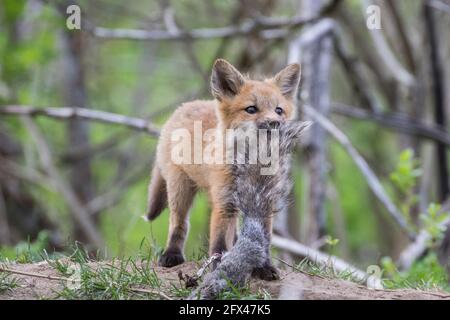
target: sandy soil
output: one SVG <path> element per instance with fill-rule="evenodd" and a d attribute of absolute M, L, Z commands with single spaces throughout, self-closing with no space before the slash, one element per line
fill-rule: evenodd
<path fill-rule="evenodd" d="M 273 298 L 282 299 L 328 300 L 333 299 L 345 300 L 350 299 L 374 299 L 397 300 L 409 299 L 418 300 L 450 300 L 450 294 L 438 291 L 423 291 L 410 289 L 394 290 L 372 290 L 352 282 L 336 279 L 330 279 L 296 272 L 282 271 L 282 278 L 278 281 L 268 282 L 260 280 L 252 280 L 251 285 L 252 291 L 265 290 L 270 293 Z M 6 265 L 7 268 L 21 272 L 36 274 L 49 278 L 40 278 L 35 276 L 16 274 L 12 275 L 18 280 L 19 286 L 12 290 L 0 293 L 0 300 L 19 299 L 51 299 L 55 297 L 57 292 L 63 288 L 63 281 L 51 278 L 61 276 L 50 266 L 45 262 L 36 264 L 20 264 Z M 193 275 L 199 268 L 196 262 L 187 262 L 182 265 L 169 269 L 155 266 L 155 271 L 166 285 L 174 284 L 179 286 L 178 272 L 181 270 L 184 274 Z M 165 293 L 170 296 L 170 292 Z"/>

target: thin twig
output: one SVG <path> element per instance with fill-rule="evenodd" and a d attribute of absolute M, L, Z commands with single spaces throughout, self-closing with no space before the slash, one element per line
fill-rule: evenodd
<path fill-rule="evenodd" d="M 304 109 L 305 114 L 309 116 L 312 120 L 317 122 L 341 144 L 350 156 L 364 176 L 370 188 L 389 213 L 401 228 L 408 236 L 413 241 L 415 237 L 415 235 L 410 229 L 402 214 L 388 196 L 378 178 L 374 173 L 365 160 L 352 145 L 348 137 L 329 120 L 320 114 L 313 108 L 305 104 Z"/>
<path fill-rule="evenodd" d="M 105 123 L 116 124 L 125 126 L 135 130 L 144 132 L 155 137 L 159 135 L 159 130 L 150 122 L 140 118 L 130 117 L 118 114 L 101 111 L 82 108 L 71 107 L 49 108 L 41 108 L 23 105 L 8 105 L 0 107 L 0 115 L 27 115 L 31 117 L 45 116 L 57 119 L 71 119 L 76 118 L 95 121 Z"/>
<path fill-rule="evenodd" d="M 369 33 L 375 45 L 374 46 L 379 57 L 386 67 L 386 71 L 389 72 L 391 77 L 407 88 L 410 88 L 414 83 L 414 76 L 408 71 L 404 67 L 397 59 L 391 49 L 383 35 L 382 30 L 378 30 L 369 30 Z M 372 0 L 361 0 L 361 6 L 364 12 L 368 6 L 372 4 Z"/>
<path fill-rule="evenodd" d="M 331 113 L 356 119 L 372 121 L 382 126 L 393 129 L 400 132 L 414 136 L 428 139 L 442 143 L 449 147 L 450 147 L 450 136 L 441 126 L 433 124 L 426 124 L 424 121 L 415 119 L 405 113 L 397 112 L 374 112 L 362 109 L 362 108 L 351 106 L 341 103 L 333 102 L 331 106 Z"/>
<path fill-rule="evenodd" d="M 36 150 L 38 151 L 39 157 L 42 165 L 51 179 L 53 180 L 55 185 L 70 207 L 71 211 L 75 220 L 86 234 L 86 235 L 91 243 L 98 248 L 102 248 L 104 244 L 103 240 L 90 216 L 88 210 L 81 204 L 73 190 L 65 181 L 53 163 L 50 149 L 42 134 L 30 117 L 24 116 L 23 120 L 25 124 L 37 146 Z"/>
<path fill-rule="evenodd" d="M 294 240 L 292 240 L 275 235 L 272 238 L 272 244 L 276 247 L 288 251 L 306 258 L 313 262 L 315 264 L 321 266 L 329 266 L 336 272 L 349 272 L 352 278 L 359 282 L 371 284 L 376 288 L 382 287 L 381 280 L 368 274 L 343 260 L 335 256 L 327 254 L 306 246 Z"/>
<path fill-rule="evenodd" d="M 295 29 L 314 22 L 331 13 L 342 0 L 333 0 L 317 14 L 306 18 L 301 15 L 295 16 L 291 18 L 283 17 L 270 18 L 261 16 L 249 21 L 247 21 L 238 26 L 232 25 L 220 28 L 212 28 L 194 29 L 189 31 L 185 30 L 153 30 L 131 29 L 112 29 L 100 27 L 94 27 L 88 26 L 88 31 L 96 37 L 104 39 L 121 39 L 134 40 L 157 41 L 201 40 L 205 40 L 219 38 L 243 37 L 252 34 L 259 33 L 263 38 L 265 35 L 270 38 L 282 38 L 286 36 L 287 29 Z"/>
<path fill-rule="evenodd" d="M 31 272 L 27 272 L 18 270 L 11 269 L 3 267 L 0 266 L 0 272 L 4 272 L 9 273 L 16 274 L 33 277 L 46 279 L 50 280 L 65 281 L 79 281 L 81 280 L 71 279 L 63 277 L 54 276 L 35 273 Z"/>

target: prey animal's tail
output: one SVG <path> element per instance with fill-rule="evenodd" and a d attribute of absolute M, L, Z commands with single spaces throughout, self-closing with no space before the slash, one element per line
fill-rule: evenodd
<path fill-rule="evenodd" d="M 166 182 L 162 175 L 157 163 L 156 162 L 152 171 L 152 175 L 150 183 L 148 187 L 148 202 L 147 207 L 146 218 L 151 221 L 158 217 L 163 210 L 167 207 L 167 197 Z"/>
<path fill-rule="evenodd" d="M 270 245 L 270 230 L 264 227 L 265 221 L 271 216 L 284 209 L 287 196 L 291 188 L 291 184 L 289 180 L 290 154 L 297 139 L 305 128 L 309 126 L 310 122 L 287 122 L 278 129 L 279 163 L 278 170 L 272 175 L 261 175 L 261 169 L 265 166 L 259 163 L 255 164 L 234 164 L 230 166 L 230 172 L 233 179 L 233 186 L 230 195 L 230 201 L 242 214 L 243 218 L 241 230 L 237 241 L 233 248 L 222 256 L 220 263 L 214 271 L 206 275 L 201 285 L 191 294 L 190 299 L 215 299 L 223 291 L 228 289 L 232 286 L 238 287 L 243 286 L 250 277 L 255 268 L 262 268 L 270 258 L 268 249 Z"/>

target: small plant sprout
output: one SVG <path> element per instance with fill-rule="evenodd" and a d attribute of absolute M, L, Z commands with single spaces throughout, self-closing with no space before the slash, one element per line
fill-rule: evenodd
<path fill-rule="evenodd" d="M 412 208 L 417 202 L 418 198 L 414 191 L 417 181 L 421 174 L 418 160 L 414 158 L 414 153 L 412 149 L 404 149 L 401 153 L 395 170 L 390 174 L 390 178 L 394 185 L 397 191 L 399 200 L 398 204 L 403 214 L 408 221 L 411 222 L 410 212 Z"/>
<path fill-rule="evenodd" d="M 450 214 L 447 212 L 442 212 L 440 204 L 431 203 L 428 208 L 426 214 L 421 214 L 420 218 L 423 224 L 424 228 L 431 236 L 428 245 L 430 248 L 435 246 L 439 241 L 443 239 L 446 229 L 446 225 L 443 223 L 450 218 Z"/>
<path fill-rule="evenodd" d="M 17 279 L 9 274 L 5 273 L 0 273 L 0 293 L 2 293 L 6 291 L 10 291 L 17 287 L 18 286 Z"/>

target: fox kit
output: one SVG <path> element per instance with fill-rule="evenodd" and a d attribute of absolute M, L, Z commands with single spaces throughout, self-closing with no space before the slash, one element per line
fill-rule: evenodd
<path fill-rule="evenodd" d="M 171 267 L 184 262 L 183 249 L 189 226 L 189 210 L 196 192 L 200 189 L 207 190 L 212 208 L 210 223 L 209 254 L 220 253 L 231 249 L 236 238 L 238 210 L 227 201 L 227 196 L 233 182 L 226 164 L 181 164 L 172 162 L 173 133 L 181 128 L 195 135 L 195 122 L 201 121 L 202 132 L 212 129 L 223 135 L 227 129 L 238 128 L 242 123 L 251 122 L 258 126 L 266 124 L 276 126 L 294 117 L 295 103 L 300 77 L 300 67 L 297 63 L 289 65 L 272 78 L 261 81 L 252 80 L 245 77 L 227 61 L 218 58 L 213 66 L 210 85 L 214 100 L 204 101 L 199 100 L 185 103 L 180 106 L 162 128 L 157 148 L 156 160 L 148 192 L 148 220 L 154 220 L 167 205 L 170 213 L 167 247 L 160 258 L 159 264 L 166 267 Z M 275 278 L 276 274 L 268 264 L 265 275 L 259 275 L 263 278 Z M 271 216 L 265 220 L 264 227 L 270 235 L 272 227 Z"/>

